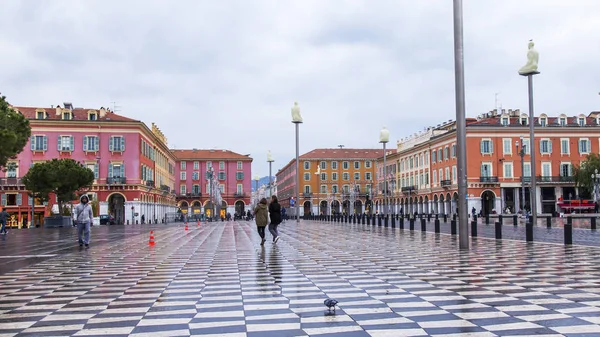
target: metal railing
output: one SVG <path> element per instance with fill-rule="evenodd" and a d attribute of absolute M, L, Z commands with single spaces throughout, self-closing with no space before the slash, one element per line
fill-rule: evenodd
<path fill-rule="evenodd" d="M 499 181 L 497 176 L 480 176 L 480 182 L 493 183 L 498 183 Z"/>
<path fill-rule="evenodd" d="M 124 177 L 108 177 L 107 180 L 107 184 L 125 184 L 126 182 L 126 178 Z"/>
<path fill-rule="evenodd" d="M 440 184 L 443 187 L 447 187 L 452 185 L 452 181 L 450 180 L 442 180 L 441 179 Z"/>

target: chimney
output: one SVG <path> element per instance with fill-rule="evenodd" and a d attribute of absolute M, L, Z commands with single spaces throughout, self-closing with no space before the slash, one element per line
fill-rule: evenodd
<path fill-rule="evenodd" d="M 61 109 L 60 105 L 57 105 L 56 108 L 56 115 L 59 116 L 61 115 Z"/>
<path fill-rule="evenodd" d="M 106 109 L 103 107 L 101 107 L 99 111 L 99 116 L 100 118 L 104 118 L 106 115 Z"/>
<path fill-rule="evenodd" d="M 65 102 L 63 103 L 65 108 L 66 109 L 73 110 L 73 104 L 69 102 Z"/>

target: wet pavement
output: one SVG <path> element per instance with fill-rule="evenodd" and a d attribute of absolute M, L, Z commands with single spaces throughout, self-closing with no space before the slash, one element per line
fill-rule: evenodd
<path fill-rule="evenodd" d="M 455 236 L 366 225 L 315 222 L 285 223 L 280 226 L 281 240 L 261 246 L 253 222 L 228 222 L 197 225 L 191 223 L 187 232 L 181 224 L 154 225 L 156 245 L 148 246 L 148 226 L 121 226 L 93 228 L 91 248 L 78 249 L 72 228 L 34 232 L 47 241 L 35 243 L 26 231 L 12 232 L 0 242 L 1 252 L 20 266 L 5 267 L 0 276 L 0 336 L 104 336 L 108 335 L 199 336 L 473 336 L 537 335 L 554 336 L 600 336 L 600 248 L 580 245 L 566 246 L 549 243 L 472 238 L 470 252 L 459 252 Z M 335 313 L 328 312 L 322 301 L 333 297 L 340 302 Z M 39 256 L 39 262 L 27 256 Z"/>

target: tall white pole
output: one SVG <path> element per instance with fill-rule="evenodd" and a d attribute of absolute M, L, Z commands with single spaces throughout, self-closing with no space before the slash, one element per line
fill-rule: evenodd
<path fill-rule="evenodd" d="M 531 170 L 530 196 L 531 204 L 530 206 L 531 210 L 531 219 L 533 224 L 536 225 L 537 223 L 537 210 L 536 175 L 536 165 L 535 152 L 534 129 L 535 123 L 534 114 L 533 91 L 533 76 L 537 73 L 531 73 L 527 75 L 528 81 L 528 89 L 529 111 L 530 146 Z"/>
<path fill-rule="evenodd" d="M 462 250 L 469 250 L 469 245 L 468 212 L 467 207 L 467 174 L 466 131 L 465 108 L 464 64 L 463 35 L 463 23 L 462 0 L 453 0 L 454 45 L 455 77 L 455 96 L 456 112 L 457 134 L 457 155 L 458 185 L 459 247 Z"/>
<path fill-rule="evenodd" d="M 301 123 L 295 122 L 295 126 L 296 146 L 296 175 L 295 179 L 296 195 L 296 214 L 297 224 L 301 223 L 300 222 L 299 211 L 300 207 L 299 202 L 300 204 L 299 192 L 300 188 L 299 184 L 300 178 L 299 179 L 300 174 L 299 167 L 299 124 Z"/>

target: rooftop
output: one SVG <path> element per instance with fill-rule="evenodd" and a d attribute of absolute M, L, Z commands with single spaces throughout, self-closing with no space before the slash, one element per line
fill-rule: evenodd
<path fill-rule="evenodd" d="M 132 119 L 115 113 L 107 108 L 101 107 L 100 109 L 86 108 L 73 108 L 71 103 L 64 103 L 62 108 L 60 105 L 48 107 L 36 107 L 14 106 L 10 106 L 28 119 L 33 120 L 63 120 L 63 112 L 71 113 L 69 121 L 90 121 L 90 113 L 95 113 L 96 115 L 94 120 L 102 121 L 123 122 L 138 122 L 138 120 Z M 43 113 L 43 118 L 38 118 L 38 112 Z"/>
<path fill-rule="evenodd" d="M 229 160 L 234 159 L 239 160 L 252 161 L 252 159 L 249 155 L 245 155 L 239 154 L 229 150 L 223 149 L 171 149 L 171 151 L 175 157 L 179 160 L 204 160 L 208 159 L 217 160 L 221 159 L 225 160 Z"/>
<path fill-rule="evenodd" d="M 375 159 L 383 156 L 383 149 L 354 149 L 350 148 L 334 149 L 315 149 L 306 153 L 301 155 L 299 159 Z M 395 149 L 391 149 L 387 152 L 391 151 L 395 152 Z"/>

